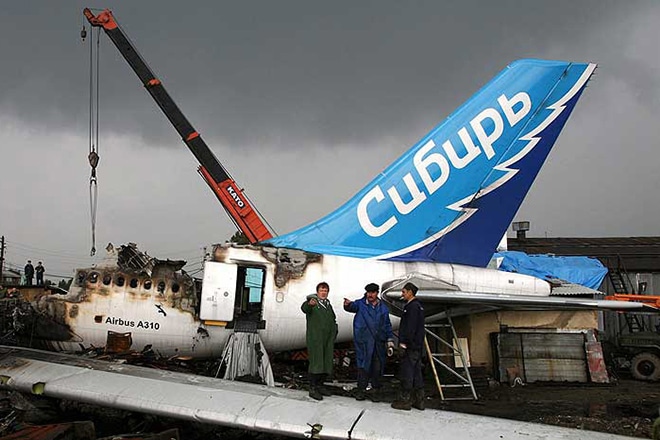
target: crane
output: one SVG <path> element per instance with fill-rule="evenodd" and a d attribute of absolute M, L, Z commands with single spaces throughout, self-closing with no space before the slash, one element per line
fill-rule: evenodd
<path fill-rule="evenodd" d="M 92 27 L 101 27 L 133 70 L 149 93 L 179 134 L 184 142 L 196 158 L 200 165 L 198 171 L 202 177 L 212 190 L 238 229 L 245 234 L 250 243 L 254 243 L 272 238 L 273 235 L 263 219 L 250 203 L 242 190 L 219 161 L 170 96 L 160 80 L 158 79 L 119 26 L 111 11 L 107 9 L 96 15 L 88 8 L 84 8 L 83 13 Z"/>

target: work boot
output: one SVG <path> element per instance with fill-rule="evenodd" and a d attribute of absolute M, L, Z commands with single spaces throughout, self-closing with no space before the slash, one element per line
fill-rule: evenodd
<path fill-rule="evenodd" d="M 424 390 L 420 388 L 421 389 L 414 389 L 412 393 L 412 407 L 422 411 L 425 410 Z"/>
<path fill-rule="evenodd" d="M 355 399 L 358 401 L 364 401 L 365 399 L 365 390 L 360 388 L 357 388 L 354 394 Z"/>
<path fill-rule="evenodd" d="M 309 392 L 309 397 L 319 401 L 323 400 L 323 396 L 322 395 L 319 391 L 317 387 L 310 387 Z"/>
<path fill-rule="evenodd" d="M 318 387 L 317 387 L 320 393 L 324 396 L 332 396 L 333 394 L 331 390 L 331 387 L 325 385 L 325 383 L 328 379 L 328 374 L 324 373 L 318 375 Z"/>
<path fill-rule="evenodd" d="M 399 398 L 392 403 L 391 407 L 395 409 L 410 411 L 412 407 L 410 391 L 402 391 Z"/>
<path fill-rule="evenodd" d="M 332 396 L 333 394 L 329 387 L 328 387 L 324 385 L 321 385 L 317 387 L 317 388 L 319 392 L 322 396 Z"/>
<path fill-rule="evenodd" d="M 321 383 L 321 375 L 313 373 L 309 373 L 309 396 L 314 399 L 319 401 L 324 399 L 319 390 L 319 383 Z"/>
<path fill-rule="evenodd" d="M 366 392 L 366 397 L 372 401 L 372 402 L 377 403 L 381 401 L 380 392 L 380 388 L 373 388 Z"/>

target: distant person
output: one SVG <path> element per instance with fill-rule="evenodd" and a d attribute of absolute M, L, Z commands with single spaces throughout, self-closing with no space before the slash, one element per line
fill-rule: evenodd
<path fill-rule="evenodd" d="M 422 373 L 422 357 L 424 346 L 425 331 L 424 324 L 424 310 L 422 304 L 416 297 L 418 287 L 410 282 L 405 284 L 402 290 L 402 296 L 406 303 L 404 307 L 399 330 L 399 346 L 402 351 L 402 355 L 400 363 L 399 378 L 401 382 L 400 397 L 391 404 L 392 408 L 404 410 L 409 410 L 413 407 L 424 411 L 424 385 Z"/>
<path fill-rule="evenodd" d="M 39 261 L 35 269 L 34 268 L 36 275 L 36 284 L 39 285 L 43 286 L 44 284 L 44 280 L 43 278 L 45 270 L 44 266 L 43 266 L 41 261 Z"/>
<path fill-rule="evenodd" d="M 329 289 L 328 283 L 322 282 L 316 286 L 316 293 L 308 296 L 305 302 L 301 305 L 301 309 L 306 315 L 306 340 L 308 352 L 309 368 L 309 396 L 316 400 L 322 400 L 324 395 L 330 395 L 330 391 L 323 387 L 323 382 L 332 374 L 334 343 L 337 336 L 338 329 L 336 321 L 336 316 L 328 299 Z"/>
<path fill-rule="evenodd" d="M 33 283 L 34 271 L 34 267 L 31 262 L 31 260 L 27 260 L 27 263 L 24 268 L 25 284 L 28 285 L 32 285 Z"/>
<path fill-rule="evenodd" d="M 381 382 L 388 352 L 393 353 L 394 341 L 388 307 L 378 298 L 379 286 L 374 283 L 370 283 L 365 286 L 365 292 L 364 297 L 354 301 L 344 298 L 344 310 L 355 314 L 353 321 L 353 334 L 356 356 L 357 370 L 357 389 L 354 397 L 360 401 L 365 399 L 367 386 L 371 381 L 372 389 L 368 397 L 375 402 L 380 401 Z"/>

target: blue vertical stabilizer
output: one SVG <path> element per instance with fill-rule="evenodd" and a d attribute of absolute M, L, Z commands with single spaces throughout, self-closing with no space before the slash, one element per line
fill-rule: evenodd
<path fill-rule="evenodd" d="M 336 255 L 405 261 L 429 261 L 486 266 L 596 67 L 595 64 L 525 59 L 512 63 L 478 92 L 340 208 L 320 220 L 293 232 L 268 240 L 265 244 Z"/>

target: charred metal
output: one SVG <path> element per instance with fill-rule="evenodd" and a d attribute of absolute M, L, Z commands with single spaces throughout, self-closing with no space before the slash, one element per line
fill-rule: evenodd
<path fill-rule="evenodd" d="M 160 260 L 140 251 L 134 242 L 115 248 L 110 244 L 106 249 L 108 253 L 107 258 L 95 267 L 77 270 L 70 290 L 64 296 L 45 289 L 15 298 L 11 307 L 6 306 L 2 309 L 4 334 L 11 333 L 19 344 L 33 347 L 54 349 L 58 342 L 82 342 L 81 338 L 72 330 L 79 319 L 88 318 L 80 316 L 80 303 L 95 301 L 97 297 L 106 297 L 113 294 L 126 294 L 124 301 L 140 301 L 156 297 L 161 304 L 197 316 L 199 305 L 198 290 L 192 277 L 181 269 L 187 262 L 183 260 Z M 95 323 L 105 323 L 106 316 L 99 315 L 92 317 Z"/>
<path fill-rule="evenodd" d="M 279 248 L 266 247 L 262 249 L 262 255 L 268 260 L 274 263 L 276 267 L 275 272 L 275 283 L 278 288 L 281 288 L 292 279 L 299 279 L 303 277 L 306 269 L 309 264 L 321 261 L 323 255 L 298 250 Z"/>
<path fill-rule="evenodd" d="M 274 265 L 275 285 L 279 288 L 283 288 L 291 279 L 299 279 L 303 277 L 309 264 L 320 262 L 323 255 L 300 250 L 270 247 L 263 247 L 251 245 L 240 245 L 229 243 L 231 244 L 217 244 L 213 246 L 212 259 L 217 262 L 223 262 L 234 261 L 229 254 L 230 248 L 239 248 L 259 250 L 263 258 Z"/>

